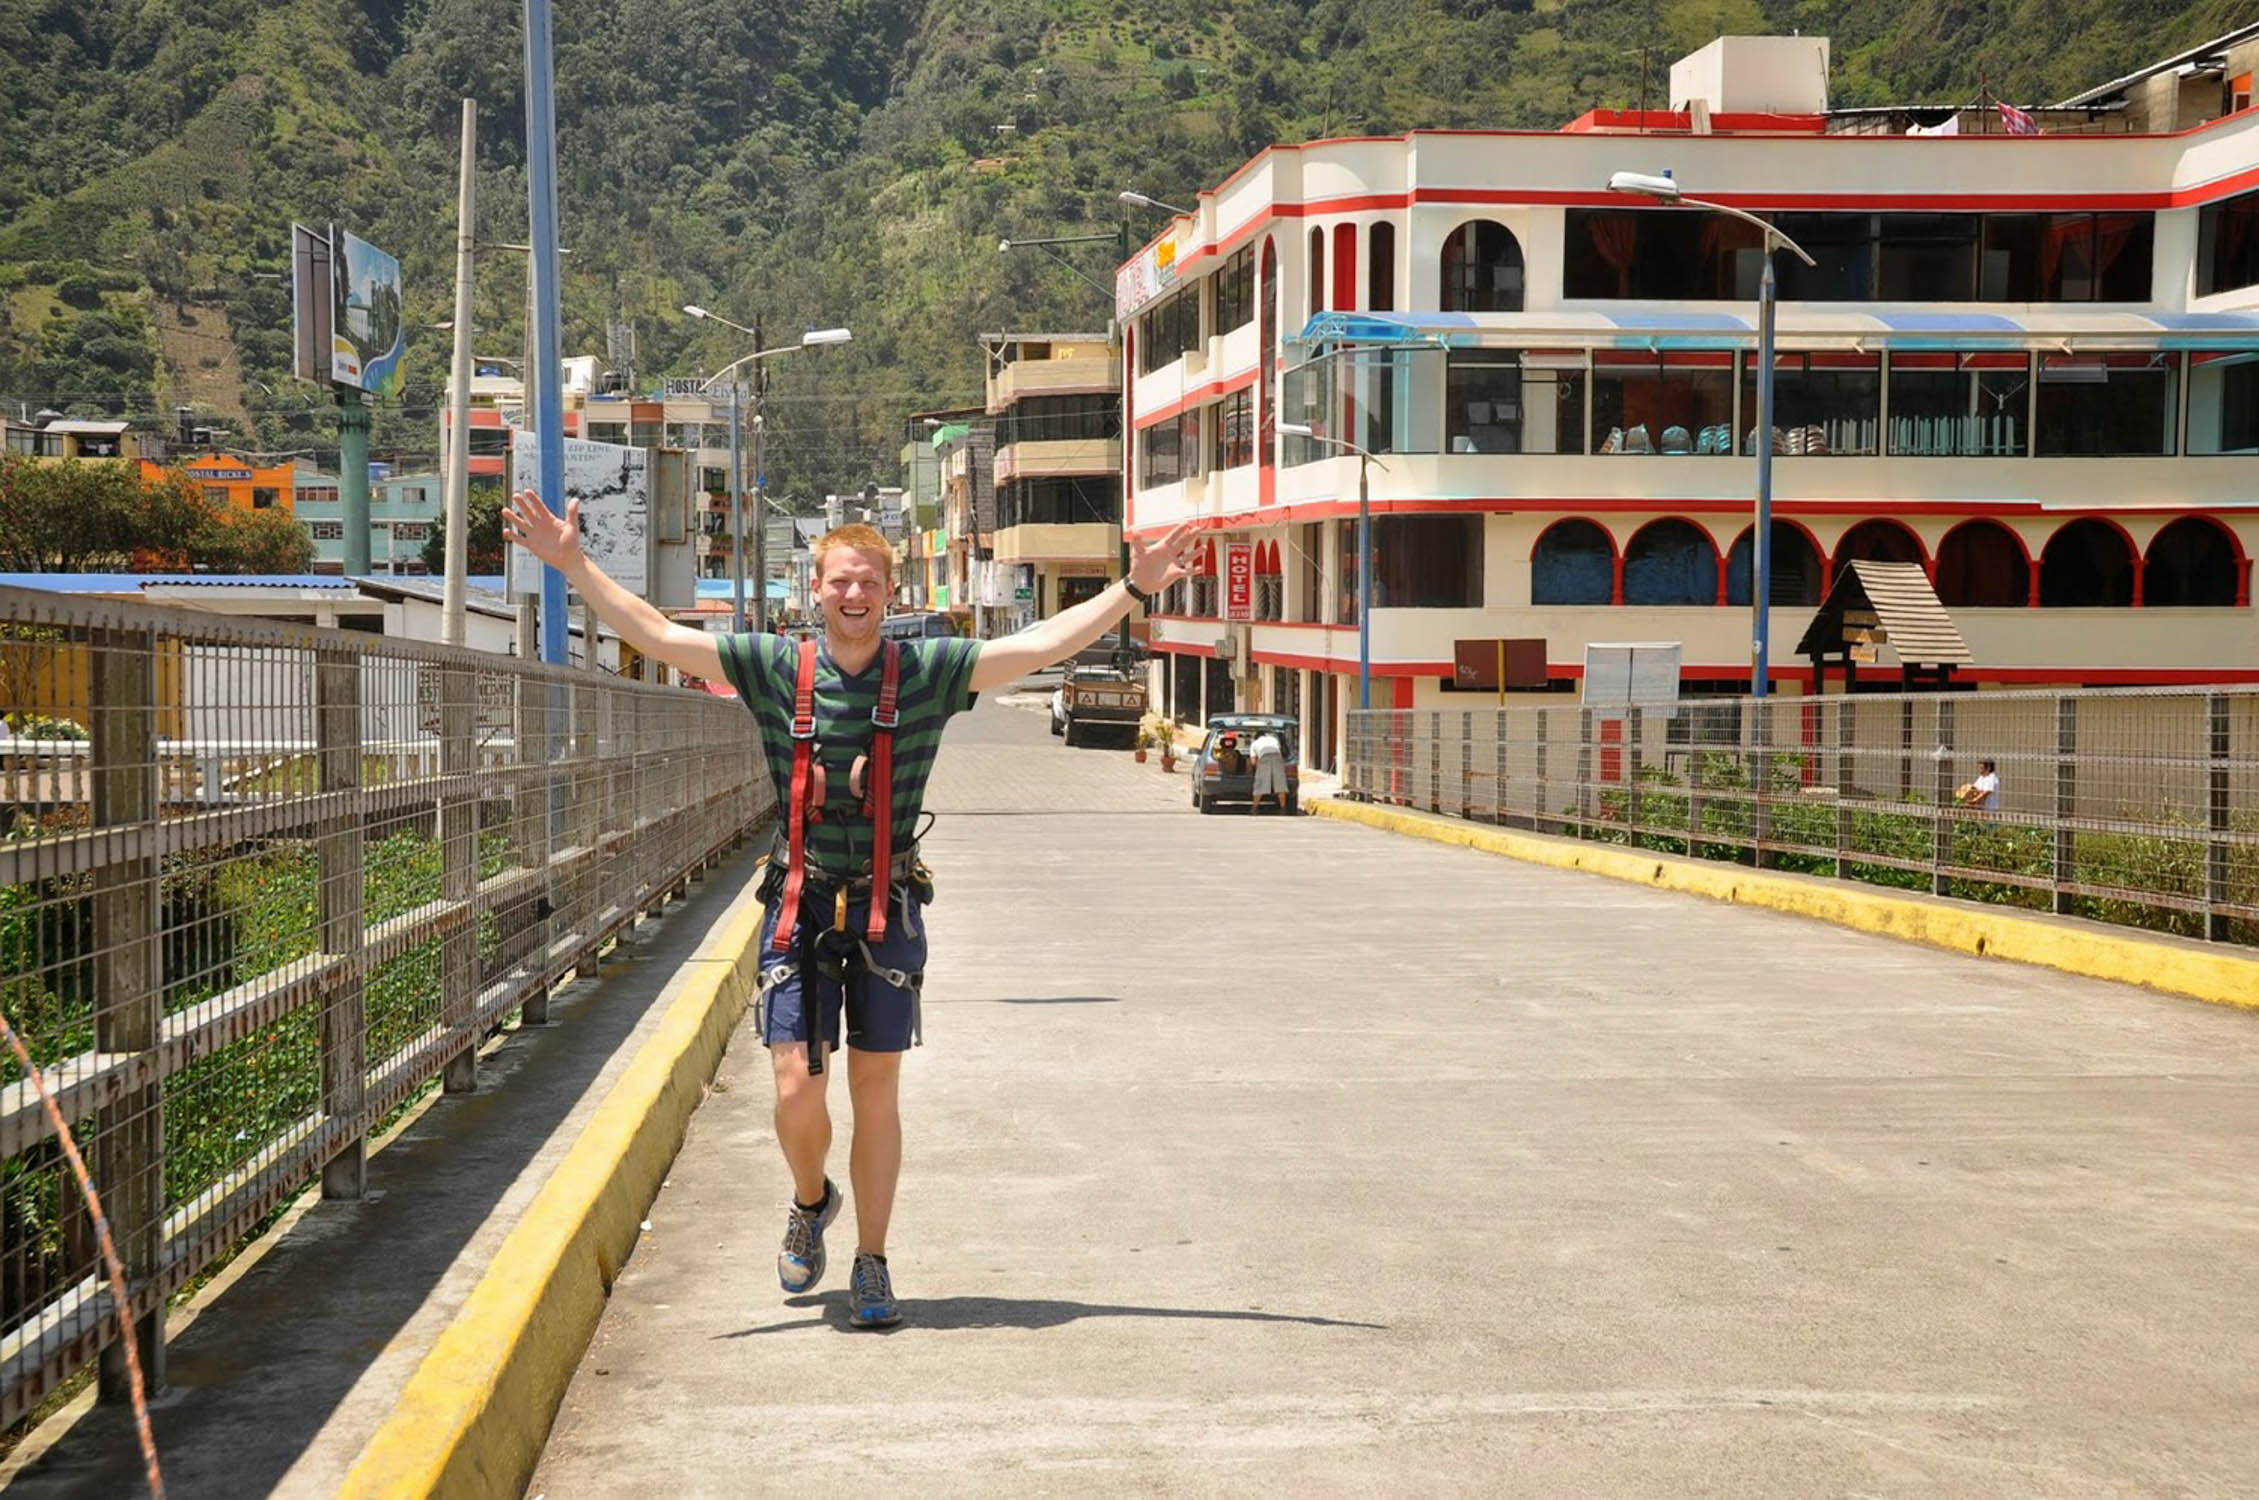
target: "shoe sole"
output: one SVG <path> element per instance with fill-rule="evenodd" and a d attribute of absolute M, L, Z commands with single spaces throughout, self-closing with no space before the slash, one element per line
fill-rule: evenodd
<path fill-rule="evenodd" d="M 867 1317 L 860 1313 L 851 1311 L 849 1321 L 852 1328 L 863 1330 L 879 1330 L 899 1325 L 902 1320 L 901 1313 L 897 1310 L 889 1313 L 883 1317 Z"/>
<path fill-rule="evenodd" d="M 816 1243 L 810 1271 L 805 1280 L 797 1284 L 787 1279 L 780 1265 L 779 1274 L 780 1285 L 787 1294 L 800 1294 L 813 1288 L 821 1279 L 828 1265 L 828 1258 L 822 1244 L 823 1235 L 836 1219 L 843 1203 L 843 1197 L 827 1179 L 829 1207 L 817 1220 Z"/>

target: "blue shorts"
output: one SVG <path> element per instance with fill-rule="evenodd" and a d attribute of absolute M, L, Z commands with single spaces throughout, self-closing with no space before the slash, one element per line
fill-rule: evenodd
<path fill-rule="evenodd" d="M 870 963 L 843 983 L 816 973 L 802 974 L 799 937 L 811 924 L 829 928 L 835 919 L 831 902 L 803 903 L 794 940 L 781 953 L 772 947 L 778 914 L 775 903 L 767 910 L 760 929 L 761 1035 L 764 1046 L 807 1040 L 807 984 L 816 987 L 815 1009 L 827 1050 L 840 1044 L 871 1053 L 908 1051 L 921 1030 L 919 992 L 928 952 L 922 905 L 898 888 L 884 939 L 870 946 Z M 867 931 L 868 902 L 851 902 L 847 920 L 848 932 L 859 937 Z M 878 970 L 890 970 L 911 981 L 900 985 Z M 843 1010 L 847 1030 L 841 1031 Z"/>

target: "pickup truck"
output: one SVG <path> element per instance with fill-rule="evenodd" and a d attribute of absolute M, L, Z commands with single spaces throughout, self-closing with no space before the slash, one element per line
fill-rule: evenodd
<path fill-rule="evenodd" d="M 1052 695 L 1051 726 L 1053 734 L 1063 737 L 1069 746 L 1082 746 L 1099 736 L 1112 735 L 1126 744 L 1134 739 L 1146 709 L 1146 687 L 1143 672 L 1135 668 L 1125 672 L 1114 667 L 1077 660 L 1066 664 L 1061 687 Z"/>

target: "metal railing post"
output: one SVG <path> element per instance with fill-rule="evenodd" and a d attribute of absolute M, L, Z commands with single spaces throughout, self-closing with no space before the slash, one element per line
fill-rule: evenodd
<path fill-rule="evenodd" d="M 1949 697 L 1940 695 L 1935 705 L 1939 753 L 1935 763 L 1934 830 L 1931 889 L 1933 894 L 1945 895 L 1949 882 L 1946 871 L 1951 862 L 1955 817 L 1953 752 L 1955 748 L 1955 705 Z"/>
<path fill-rule="evenodd" d="M 1752 700 L 1750 803 L 1750 846 L 1752 867 L 1760 869 L 1765 868 L 1766 844 L 1770 831 L 1769 814 L 1772 730 L 1770 698 Z"/>
<path fill-rule="evenodd" d="M 1857 718 L 1855 700 L 1848 692 L 1833 704 L 1835 771 L 1835 786 L 1837 802 L 1835 876 L 1840 879 L 1848 875 L 1848 856 L 1855 843 L 1852 794 L 1856 787 L 1856 752 Z"/>
<path fill-rule="evenodd" d="M 545 766 L 550 757 L 548 729 L 552 683 L 523 672 L 514 683 L 514 719 L 515 767 L 512 830 L 513 862 L 521 869 L 540 872 L 532 920 L 523 924 L 538 970 L 554 938 L 549 778 L 533 774 L 533 768 Z M 521 663 L 532 663 L 538 653 L 538 624 L 534 602 L 522 599 L 517 605 L 515 624 L 516 656 Z M 544 982 L 526 994 L 520 1009 L 520 1025 L 546 1025 L 551 988 Z"/>
<path fill-rule="evenodd" d="M 2052 867 L 2052 909 L 2059 914 L 2071 912 L 2075 899 L 2070 889 L 2076 882 L 2076 834 L 2071 822 L 2077 814 L 2078 772 L 2076 763 L 2078 698 L 2067 694 L 2056 700 L 2055 815 Z"/>
<path fill-rule="evenodd" d="M 1428 717 L 1429 781 L 1427 804 L 1428 810 L 1440 814 L 1444 811 L 1441 793 L 1441 711 L 1431 711 Z"/>
<path fill-rule="evenodd" d="M 132 829 L 146 835 L 141 856 L 103 864 L 95 872 L 92 904 L 95 1049 L 102 1054 L 153 1055 L 161 1037 L 163 1003 L 159 862 L 155 854 L 159 810 L 155 631 L 97 631 L 92 642 L 90 753 L 93 826 Z M 152 1068 L 145 1081 L 105 1105 L 93 1145 L 91 1171 L 133 1300 L 152 1304 L 134 1319 L 136 1353 L 150 1395 L 165 1388 L 165 1302 L 156 1281 L 162 1265 L 165 1186 L 163 1076 Z M 108 1403 L 132 1399 L 124 1346 L 113 1338 L 102 1346 L 98 1376 L 99 1397 Z"/>
<path fill-rule="evenodd" d="M 2206 695 L 2208 742 L 2208 821 L 2206 901 L 2206 936 L 2213 941 L 2223 941 L 2229 936 L 2229 916 L 2221 909 L 2230 899 L 2230 844 L 2226 838 L 2231 829 L 2230 712 L 2228 699 L 2216 690 Z"/>
<path fill-rule="evenodd" d="M 1644 729 L 1642 710 L 1637 704 L 1628 708 L 1626 724 L 1626 821 L 1629 838 L 1635 843 L 1640 830 L 1640 775 L 1642 767 L 1642 741 Z"/>
<path fill-rule="evenodd" d="M 351 1136 L 322 1167 L 322 1197 L 333 1200 L 360 1199 L 366 1192 L 366 969 L 364 964 L 365 902 L 362 788 L 362 662 L 350 651 L 324 650 L 316 659 L 317 786 L 319 793 L 341 799 L 335 811 L 316 826 L 320 948 L 345 960 L 340 977 L 323 1002 L 320 1031 L 324 1114 L 330 1121 L 347 1121 Z"/>
<path fill-rule="evenodd" d="M 1591 814 L 1590 805 L 1594 759 L 1594 712 L 1587 708 L 1579 710 L 1579 733 L 1576 772 L 1576 794 L 1573 824 L 1577 836 L 1582 837 Z"/>
<path fill-rule="evenodd" d="M 1495 711 L 1495 759 L 1494 796 L 1495 810 L 1494 823 L 1505 826 L 1509 821 L 1510 750 L 1511 736 L 1511 723 L 1509 710 L 1500 709 Z"/>
<path fill-rule="evenodd" d="M 476 677 L 469 667 L 452 663 L 440 668 L 440 771 L 443 778 L 439 812 L 443 899 L 453 904 L 441 942 L 441 1019 L 452 1040 L 461 1044 L 443 1067 L 443 1091 L 451 1094 L 476 1091 L 479 1032 L 476 1022 L 478 981 L 476 892 L 478 859 L 478 799 L 476 770 Z"/>
<path fill-rule="evenodd" d="M 1472 820 L 1474 810 L 1473 793 L 1473 714 L 1467 713 L 1462 715 L 1459 815 L 1462 819 Z"/>
<path fill-rule="evenodd" d="M 1553 821 L 1548 814 L 1548 804 L 1550 792 L 1548 770 L 1548 735 L 1553 709 L 1542 708 L 1536 711 L 1537 725 L 1534 746 L 1533 769 L 1536 787 L 1533 797 L 1533 830 L 1544 833 Z"/>

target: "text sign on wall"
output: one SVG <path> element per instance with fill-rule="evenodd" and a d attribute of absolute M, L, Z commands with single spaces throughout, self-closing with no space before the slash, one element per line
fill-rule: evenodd
<path fill-rule="evenodd" d="M 1254 545 L 1249 542 L 1228 542 L 1222 548 L 1225 583 L 1225 620 L 1232 622 L 1251 622 L 1254 618 L 1255 575 L 1254 570 Z"/>

